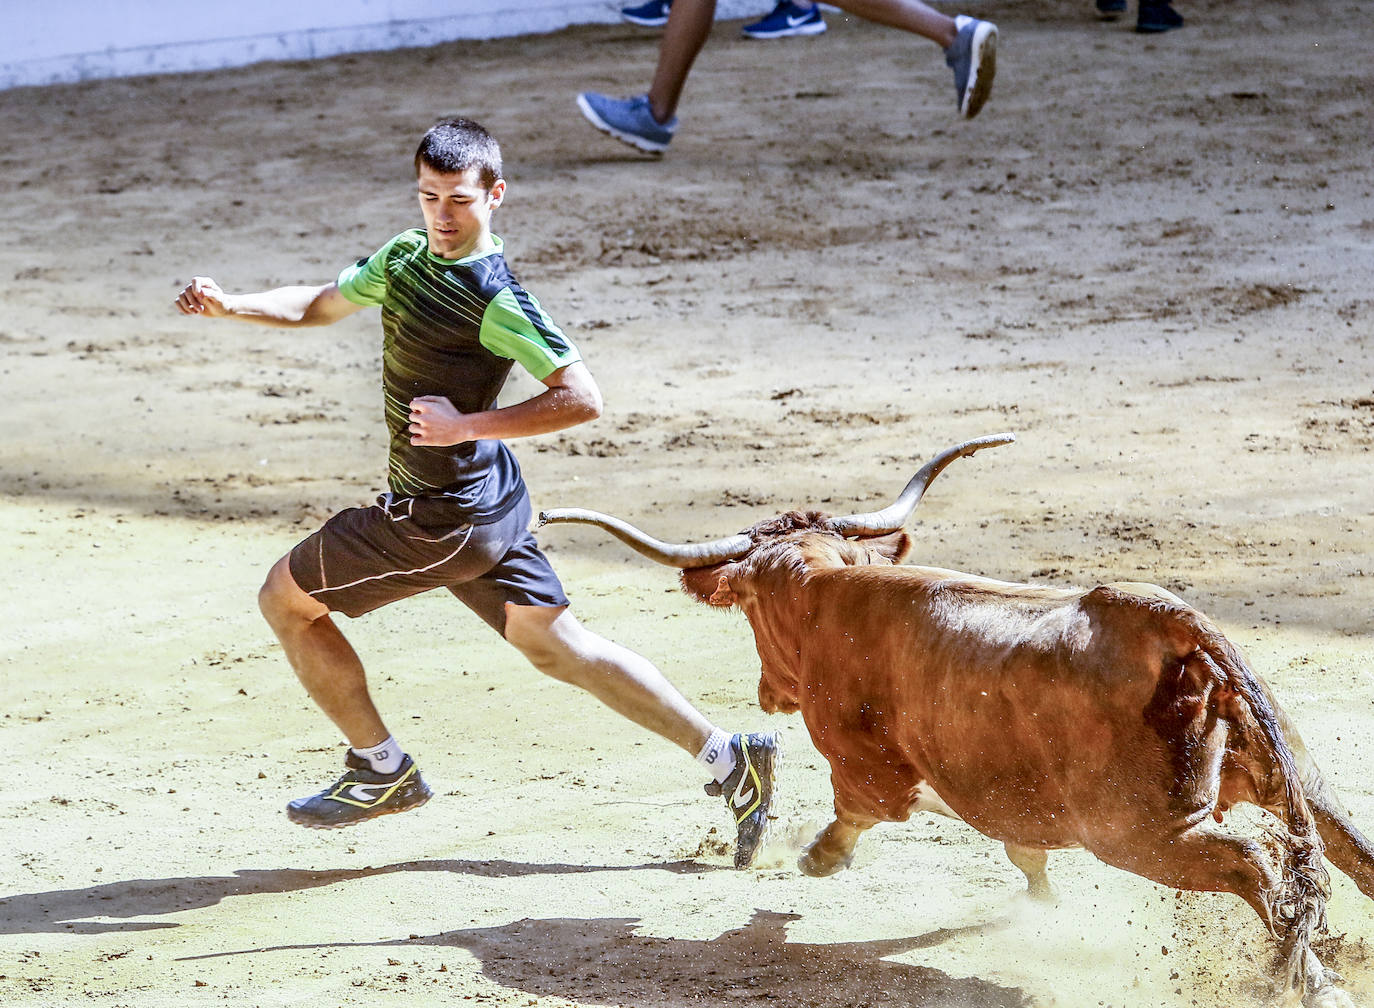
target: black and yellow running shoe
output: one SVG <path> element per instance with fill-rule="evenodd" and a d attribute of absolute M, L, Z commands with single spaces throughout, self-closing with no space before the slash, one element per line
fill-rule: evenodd
<path fill-rule="evenodd" d="M 287 817 L 295 823 L 311 828 L 332 829 L 346 826 L 383 815 L 405 811 L 422 805 L 432 796 L 432 792 L 422 779 L 412 759 L 407 754 L 396 773 L 388 775 L 375 772 L 368 761 L 349 749 L 345 759 L 347 771 L 334 785 L 315 795 L 291 801 L 286 808 Z"/>
<path fill-rule="evenodd" d="M 724 781 L 708 783 L 705 787 L 707 795 L 723 796 L 737 826 L 737 844 L 734 859 L 736 869 L 747 868 L 752 864 L 766 837 L 770 821 L 769 810 L 773 799 L 776 769 L 781 757 L 780 741 L 777 732 L 748 734 L 735 734 L 730 742 L 736 756 L 736 767 Z"/>

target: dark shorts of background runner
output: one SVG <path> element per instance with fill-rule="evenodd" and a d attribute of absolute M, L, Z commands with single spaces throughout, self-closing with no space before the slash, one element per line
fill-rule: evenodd
<path fill-rule="evenodd" d="M 441 497 L 399 497 L 384 493 L 372 507 L 345 509 L 290 551 L 290 572 L 299 587 L 334 610 L 355 618 L 386 604 L 436 588 L 446 588 L 504 637 L 506 604 L 552 607 L 569 605 L 560 581 L 529 530 L 532 508 L 527 494 L 498 522 L 480 525 L 464 524 L 451 501 Z"/>

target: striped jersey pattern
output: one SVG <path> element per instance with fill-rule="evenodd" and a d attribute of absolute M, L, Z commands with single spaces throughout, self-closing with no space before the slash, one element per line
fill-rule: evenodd
<path fill-rule="evenodd" d="M 342 270 L 337 281 L 340 292 L 353 303 L 380 306 L 383 331 L 383 386 L 385 417 L 389 433 L 389 485 L 392 492 L 402 496 L 441 495 L 457 499 L 472 523 L 498 520 L 524 492 L 518 466 L 506 445 L 496 440 L 469 442 L 449 447 L 412 446 L 408 429 L 411 399 L 421 395 L 445 396 L 464 414 L 493 408 L 505 379 L 516 361 L 540 381 L 558 369 L 581 359 L 577 348 L 510 273 L 499 237 L 493 251 L 459 260 L 443 260 L 429 253 L 425 230 L 416 228 L 396 236 L 374 254 Z"/>

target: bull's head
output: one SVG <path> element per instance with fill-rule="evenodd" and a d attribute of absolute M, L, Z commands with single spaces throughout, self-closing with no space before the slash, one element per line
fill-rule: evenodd
<path fill-rule="evenodd" d="M 766 674 L 760 684 L 760 700 L 765 710 L 796 710 L 796 678 L 788 669 L 787 653 L 796 649 L 785 644 L 772 622 L 758 618 L 759 600 L 790 597 L 789 585 L 812 572 L 835 567 L 898 563 L 910 550 L 910 539 L 903 529 L 931 482 L 955 459 L 1015 441 L 1014 434 L 1002 433 L 971 440 L 944 450 L 915 473 L 895 502 L 880 511 L 836 517 L 817 511 L 791 511 L 760 522 L 736 535 L 700 544 L 669 544 L 656 539 L 618 518 L 584 509 L 557 509 L 540 513 L 540 523 L 577 522 L 599 526 L 645 557 L 680 571 L 683 585 L 689 593 L 713 606 L 742 608 L 753 627 Z"/>

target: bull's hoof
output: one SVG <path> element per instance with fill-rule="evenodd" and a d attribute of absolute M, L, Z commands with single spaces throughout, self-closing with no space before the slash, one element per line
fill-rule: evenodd
<path fill-rule="evenodd" d="M 1029 898 L 1037 903 L 1045 905 L 1054 905 L 1059 903 L 1060 897 L 1058 890 L 1049 880 L 1042 875 L 1040 879 L 1028 881 L 1026 893 Z"/>
<path fill-rule="evenodd" d="M 816 856 L 813 852 L 815 844 L 804 849 L 797 861 L 799 869 L 805 876 L 818 878 L 831 876 L 849 867 L 853 857 L 847 857 L 835 859 L 824 859 Z"/>

